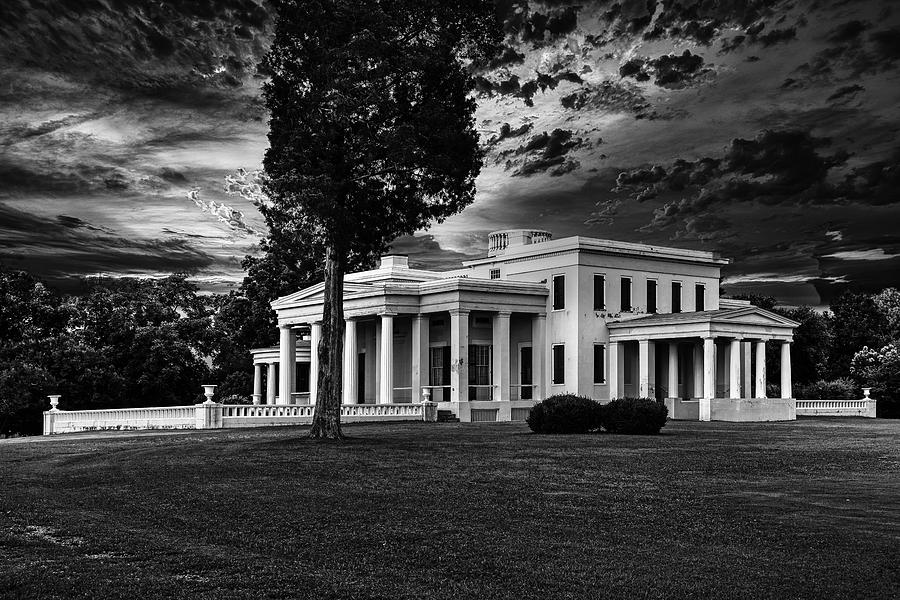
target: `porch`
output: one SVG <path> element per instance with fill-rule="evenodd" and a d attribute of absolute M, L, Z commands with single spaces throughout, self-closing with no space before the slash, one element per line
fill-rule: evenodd
<path fill-rule="evenodd" d="M 458 278 L 411 282 L 346 282 L 344 302 L 345 324 L 343 363 L 343 405 L 418 403 L 428 398 L 463 421 L 523 420 L 533 404 L 546 396 L 546 352 L 532 350 L 546 348 L 546 286 L 540 284 Z M 280 348 L 254 350 L 254 361 L 269 366 L 255 370 L 254 399 L 262 397 L 264 371 L 267 390 L 274 385 L 277 393 L 266 393 L 266 403 L 274 397 L 276 404 L 315 403 L 317 396 L 315 375 L 318 369 L 316 352 L 311 352 L 298 373 L 297 362 L 309 348 L 317 348 L 321 335 L 322 297 L 315 287 L 305 295 L 288 297 L 273 304 L 279 314 Z M 308 383 L 308 390 L 298 385 L 302 376 Z M 271 367 L 276 350 L 278 354 L 277 367 Z"/>
<path fill-rule="evenodd" d="M 796 408 L 791 389 L 791 367 L 790 344 L 795 323 L 778 315 L 748 305 L 701 312 L 652 315 L 610 323 L 609 369 L 611 397 L 635 396 L 655 398 L 666 403 L 673 419 L 738 421 L 791 420 L 796 419 Z M 780 398 L 767 398 L 766 344 L 777 344 L 780 349 Z"/>

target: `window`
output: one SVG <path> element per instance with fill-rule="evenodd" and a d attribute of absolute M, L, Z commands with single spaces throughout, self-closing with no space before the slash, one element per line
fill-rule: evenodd
<path fill-rule="evenodd" d="M 705 284 L 696 284 L 695 287 L 696 307 L 696 311 L 705 311 Z"/>
<path fill-rule="evenodd" d="M 565 348 L 564 344 L 556 344 L 552 346 L 552 384 L 564 384 L 565 376 Z"/>
<path fill-rule="evenodd" d="M 434 347 L 430 348 L 430 362 L 429 360 L 430 372 L 429 385 L 436 386 L 449 385 L 450 381 L 450 348 L 445 345 L 440 347 Z"/>
<path fill-rule="evenodd" d="M 565 308 L 565 275 L 556 275 L 552 277 L 553 297 L 553 304 L 552 306 L 553 310 L 560 310 Z"/>
<path fill-rule="evenodd" d="M 469 400 L 481 400 L 484 390 L 480 395 L 478 389 L 471 386 L 487 386 L 491 385 L 491 360 L 492 358 L 491 345 L 479 344 L 469 344 L 469 371 L 468 375 L 470 388 L 469 389 Z"/>
<path fill-rule="evenodd" d="M 628 312 L 632 311 L 632 298 L 631 289 L 632 281 L 630 277 L 621 277 L 621 312 Z"/>
<path fill-rule="evenodd" d="M 657 280 L 647 280 L 647 313 L 652 314 L 657 312 Z"/>
<path fill-rule="evenodd" d="M 682 286 L 681 282 L 676 281 L 672 283 L 672 313 L 680 313 L 682 310 L 681 306 Z"/>
<path fill-rule="evenodd" d="M 593 292 L 594 294 L 593 309 L 596 311 L 605 310 L 605 276 L 602 274 L 594 274 L 594 288 Z"/>
<path fill-rule="evenodd" d="M 601 384 L 606 382 L 605 374 L 605 346 L 600 344 L 595 344 L 593 347 L 593 382 L 596 384 Z"/>
<path fill-rule="evenodd" d="M 490 272 L 490 279 L 499 279 L 500 277 L 500 269 L 498 268 L 496 269 L 491 269 Z"/>

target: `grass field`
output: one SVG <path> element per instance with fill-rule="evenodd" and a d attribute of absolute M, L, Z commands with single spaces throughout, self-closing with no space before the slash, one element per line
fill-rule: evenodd
<path fill-rule="evenodd" d="M 897 598 L 900 594 L 900 421 L 811 419 L 783 424 L 670 423 L 659 437 L 531 435 L 521 424 L 434 424 L 360 425 L 345 428 L 352 439 L 344 444 L 317 444 L 303 439 L 306 429 L 285 428 L 15 440 L 0 442 L 0 598 L 486 598 Z"/>

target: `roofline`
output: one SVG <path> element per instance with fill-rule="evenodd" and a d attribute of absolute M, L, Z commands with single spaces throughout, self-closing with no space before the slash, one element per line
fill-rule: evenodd
<path fill-rule="evenodd" d="M 682 262 L 688 262 L 723 266 L 730 264 L 731 260 L 713 252 L 677 248 L 578 236 L 577 235 L 538 243 L 507 247 L 503 254 L 461 262 L 465 267 L 482 265 L 527 257 L 535 257 L 555 252 L 575 250 L 606 254 L 652 258 Z"/>

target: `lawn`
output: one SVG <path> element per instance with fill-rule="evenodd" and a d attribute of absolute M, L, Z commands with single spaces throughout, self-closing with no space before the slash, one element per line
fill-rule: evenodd
<path fill-rule="evenodd" d="M 120 434 L 0 441 L 0 598 L 459 598 L 841 598 L 897 598 L 900 593 L 900 421 L 855 419 L 810 419 L 780 424 L 670 423 L 661 436 L 536 436 L 520 424 L 394 424 L 349 426 L 346 444 L 317 444 L 304 439 L 305 428 L 276 428 L 159 434 Z"/>

